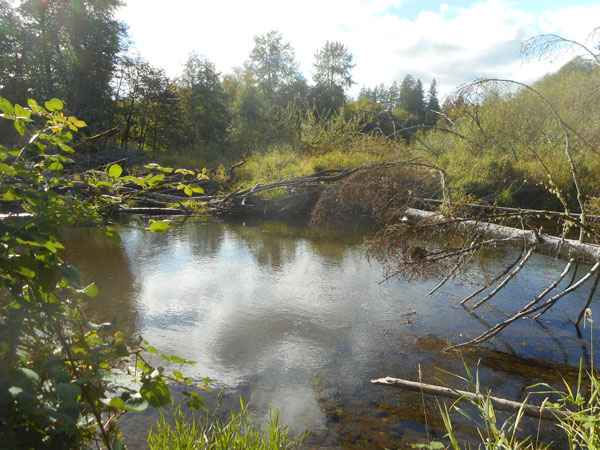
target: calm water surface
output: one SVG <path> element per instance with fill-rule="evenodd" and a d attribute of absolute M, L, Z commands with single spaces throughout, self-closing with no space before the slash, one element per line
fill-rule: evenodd
<path fill-rule="evenodd" d="M 257 422 L 269 417 L 269 408 L 278 407 L 281 420 L 296 430 L 310 429 L 307 448 L 404 448 L 407 443 L 425 440 L 424 411 L 427 411 L 429 436 L 441 438 L 444 434 L 434 398 L 425 398 L 425 409 L 420 395 L 372 385 L 368 381 L 384 375 L 419 380 L 419 365 L 424 381 L 465 387 L 435 367 L 464 375 L 463 364 L 456 353 L 443 353 L 444 344 L 474 337 L 485 329 L 485 323 L 495 323 L 539 293 L 563 267 L 563 263 L 539 255 L 504 291 L 473 315 L 457 304 L 476 284 L 501 270 L 501 263 L 516 258 L 512 250 L 498 250 L 487 254 L 460 282 L 449 282 L 432 296 L 425 295 L 439 280 L 393 280 L 380 284 L 384 273 L 379 263 L 366 261 L 364 235 L 346 233 L 325 237 L 313 237 L 304 229 L 273 222 L 255 225 L 189 222 L 172 232 L 157 235 L 128 226 L 121 227 L 121 244 L 110 243 L 96 229 L 71 229 L 64 240 L 70 250 L 65 256 L 100 287 L 101 295 L 90 301 L 90 311 L 99 321 L 118 316 L 121 328 L 129 334 L 140 334 L 161 351 L 197 361 L 196 365 L 187 369 L 187 376 L 212 378 L 214 391 L 205 395 L 210 405 L 218 391 L 225 390 L 225 405 L 235 405 L 240 395 L 252 404 L 253 417 Z M 464 351 L 465 360 L 475 369 L 478 360 L 481 382 L 500 396 L 521 399 L 526 387 L 544 379 L 559 382 L 558 372 L 568 377 L 582 358 L 588 364 L 589 326 L 580 339 L 572 322 L 587 294 L 583 292 L 566 298 L 539 323 L 524 319 L 507 329 L 491 346 Z M 142 448 L 155 415 L 127 415 L 122 422 L 131 448 Z M 475 432 L 466 422 L 459 430 L 466 435 Z M 598 318 L 598 298 L 591 306 Z"/>

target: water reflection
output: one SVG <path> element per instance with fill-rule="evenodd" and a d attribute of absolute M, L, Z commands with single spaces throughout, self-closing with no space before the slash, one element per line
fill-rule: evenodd
<path fill-rule="evenodd" d="M 420 365 L 426 381 L 454 381 L 435 367 L 462 374 L 462 363 L 456 355 L 441 352 L 447 342 L 474 337 L 488 326 L 504 318 L 504 314 L 529 301 L 563 267 L 546 257 L 537 258 L 501 293 L 472 316 L 457 304 L 473 286 L 448 283 L 431 297 L 425 295 L 437 282 L 392 280 L 381 285 L 382 267 L 365 262 L 363 237 L 355 234 L 333 239 L 310 236 L 306 231 L 275 223 L 256 226 L 187 223 L 172 233 L 154 234 L 123 227 L 121 244 L 112 248 L 101 239 L 76 237 L 71 255 L 91 279 L 95 278 L 102 289 L 104 310 L 123 312 L 136 319 L 135 329 L 162 351 L 198 361 L 187 373 L 195 377 L 210 377 L 233 398 L 239 393 L 252 402 L 257 421 L 268 417 L 270 406 L 278 406 L 282 420 L 297 430 L 311 429 L 310 445 L 375 448 L 400 446 L 424 437 L 422 399 L 417 395 L 370 385 L 370 379 L 388 375 L 417 380 Z M 567 377 L 585 351 L 585 340 L 578 337 L 568 319 L 585 298 L 585 292 L 568 298 L 540 324 L 525 320 L 515 323 L 507 334 L 503 334 L 486 350 L 466 351 L 467 361 L 474 366 L 479 358 L 481 384 L 494 387 L 496 395 L 521 396 L 525 387 L 559 370 Z M 501 261 L 515 259 L 510 250 L 497 250 L 465 275 L 476 283 L 501 270 Z M 443 434 L 434 399 L 426 399 L 431 423 L 440 438 Z M 543 360 L 559 362 L 544 367 Z"/>
<path fill-rule="evenodd" d="M 60 254 L 62 258 L 80 270 L 85 284 L 93 282 L 98 286 L 99 292 L 98 296 L 87 301 L 87 313 L 91 320 L 98 322 L 111 322 L 116 316 L 119 329 L 128 334 L 132 335 L 136 332 L 137 309 L 135 302 L 135 295 L 136 285 L 122 244 L 110 240 L 101 232 L 94 228 L 78 228 L 65 231 L 60 239 L 67 249 Z"/>

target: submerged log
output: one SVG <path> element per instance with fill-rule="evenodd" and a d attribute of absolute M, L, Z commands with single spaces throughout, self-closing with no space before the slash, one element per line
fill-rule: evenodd
<path fill-rule="evenodd" d="M 390 377 L 370 380 L 372 384 L 393 387 L 433 395 L 456 399 L 464 398 L 475 401 L 489 401 L 496 409 L 516 413 L 521 411 L 523 415 L 536 418 L 540 418 L 548 420 L 559 420 L 567 418 L 574 413 L 568 411 L 549 409 L 528 404 L 524 402 L 517 402 L 497 397 L 439 386 Z"/>

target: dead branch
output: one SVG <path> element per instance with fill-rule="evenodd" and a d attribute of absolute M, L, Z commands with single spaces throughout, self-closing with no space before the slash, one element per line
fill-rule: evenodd
<path fill-rule="evenodd" d="M 119 133 L 121 129 L 117 126 L 100 133 L 93 136 L 85 137 L 74 145 L 73 144 L 73 149 L 77 151 L 87 150 L 92 146 L 97 145 L 103 141 Z"/>
<path fill-rule="evenodd" d="M 485 297 L 478 302 L 472 307 L 471 311 L 473 311 L 496 295 L 499 291 L 505 287 L 511 279 L 515 277 L 523 268 L 532 255 L 535 249 L 533 245 L 521 260 L 516 268 L 509 274 L 505 278 L 496 288 Z"/>
<path fill-rule="evenodd" d="M 495 283 L 501 278 L 507 274 L 512 268 L 518 264 L 518 263 L 523 257 L 525 253 L 525 248 L 513 263 L 507 266 L 504 271 L 499 274 L 483 286 L 459 302 L 460 305 L 464 305 L 466 302 L 475 297 Z"/>
<path fill-rule="evenodd" d="M 589 307 L 596 291 L 600 280 L 600 270 L 596 273 L 596 277 L 588 295 L 588 297 L 585 304 L 581 310 L 575 322 L 576 326 L 580 326 L 579 325 L 585 314 L 585 312 Z"/>
<path fill-rule="evenodd" d="M 574 413 L 567 411 L 543 408 L 523 402 L 517 402 L 497 397 L 450 388 L 396 378 L 389 377 L 370 380 L 372 384 L 393 387 L 421 393 L 455 399 L 460 399 L 465 398 L 473 401 L 482 402 L 488 401 L 493 404 L 496 409 L 515 413 L 521 411 L 525 415 L 536 418 L 541 418 L 555 421 L 567 418 Z"/>
<path fill-rule="evenodd" d="M 564 290 L 560 293 L 552 297 L 540 305 L 531 307 L 527 309 L 523 309 L 519 312 L 508 319 L 496 325 L 472 340 L 449 347 L 448 350 L 479 344 L 490 339 L 496 335 L 509 325 L 515 321 L 531 314 L 545 309 L 549 306 L 554 306 L 559 299 L 582 286 L 600 267 L 600 262 L 597 262 L 590 270 L 590 271 L 576 283 Z M 539 315 L 533 318 L 536 319 Z"/>

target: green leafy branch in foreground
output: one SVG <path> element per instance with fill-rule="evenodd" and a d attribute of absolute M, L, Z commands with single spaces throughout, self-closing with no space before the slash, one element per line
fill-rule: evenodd
<path fill-rule="evenodd" d="M 73 184 L 63 173 L 64 164 L 72 162 L 70 155 L 75 151 L 67 143 L 85 122 L 63 114 L 63 102 L 55 98 L 41 106 L 31 99 L 25 108 L 0 98 L 0 118 L 12 121 L 25 143 L 20 148 L 10 149 L 0 145 L 0 205 L 3 213 L 0 219 L 0 273 L 0 447 L 21 448 L 74 448 L 99 439 L 107 449 L 123 447 L 115 420 L 126 411 L 139 412 L 150 406 L 157 407 L 172 402 L 168 381 L 190 384 L 192 380 L 181 373 L 181 365 L 194 363 L 175 356 L 160 355 L 162 364 L 154 364 L 146 355 L 159 352 L 140 338 L 129 339 L 116 330 L 116 323 L 93 324 L 87 319 L 84 312 L 85 301 L 91 301 L 99 293 L 95 285 L 81 286 L 79 272 L 60 257 L 60 231 L 67 227 L 85 223 L 104 227 L 108 238 L 119 239 L 117 230 L 105 224 L 99 212 L 108 201 L 105 196 L 84 200 L 74 195 Z M 197 408 L 203 403 L 197 393 L 188 393 L 188 405 Z M 108 169 L 108 182 L 120 176 L 118 167 Z M 167 371 L 167 363 L 178 364 L 178 370 Z M 151 231 L 162 231 L 166 226 L 150 226 Z"/>

